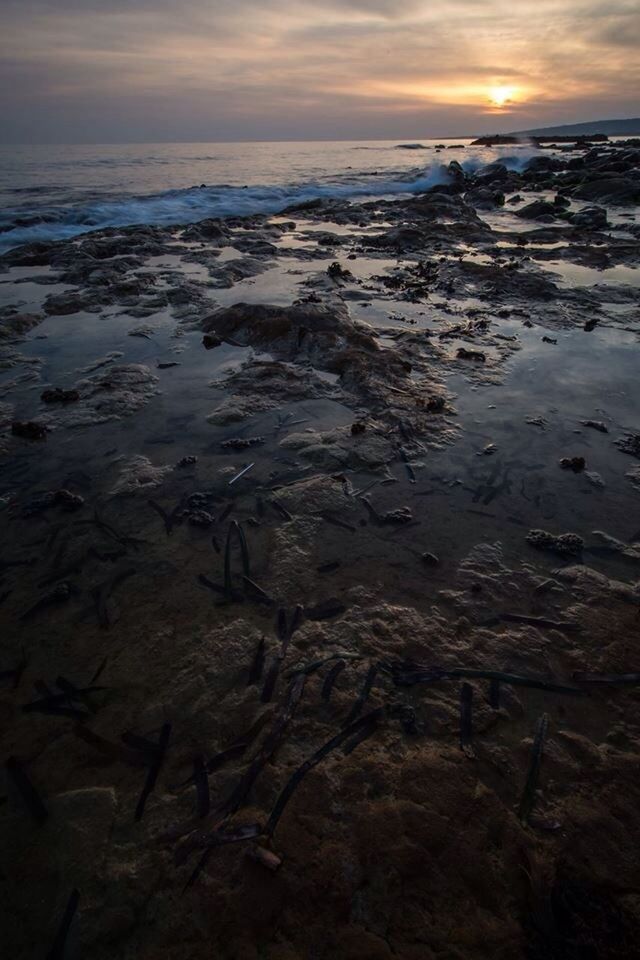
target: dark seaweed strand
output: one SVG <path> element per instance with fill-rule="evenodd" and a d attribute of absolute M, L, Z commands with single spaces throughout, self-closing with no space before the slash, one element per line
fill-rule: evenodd
<path fill-rule="evenodd" d="M 472 751 L 472 734 L 473 736 L 472 722 L 473 687 L 466 682 L 462 684 L 460 695 L 460 748 L 466 752 Z"/>
<path fill-rule="evenodd" d="M 272 507 L 276 510 L 284 520 L 289 521 L 293 520 L 293 516 L 291 514 L 280 502 L 275 499 L 268 501 Z"/>
<path fill-rule="evenodd" d="M 296 607 L 286 630 L 284 638 L 282 641 L 279 656 L 282 661 L 285 658 L 288 647 L 292 637 L 303 621 L 304 617 L 304 608 L 299 603 Z"/>
<path fill-rule="evenodd" d="M 280 670 L 281 661 L 279 657 L 275 656 L 272 660 L 271 664 L 267 673 L 261 694 L 261 703 L 268 703 L 271 701 Z"/>
<path fill-rule="evenodd" d="M 208 847 L 204 851 L 194 869 L 190 875 L 182 891 L 184 893 L 195 884 L 195 882 L 206 865 L 213 851 L 213 847 Z"/>
<path fill-rule="evenodd" d="M 492 709 L 496 710 L 500 709 L 500 681 L 494 678 L 490 681 L 489 696 L 489 702 Z"/>
<path fill-rule="evenodd" d="M 218 753 L 207 762 L 206 769 L 209 774 L 221 768 L 224 764 L 230 760 L 238 758 L 244 754 L 250 742 L 239 742 Z"/>
<path fill-rule="evenodd" d="M 292 617 L 288 632 L 288 639 L 289 641 L 302 624 L 304 617 L 304 608 L 301 604 L 297 604 Z"/>
<path fill-rule="evenodd" d="M 306 774 L 318 764 L 331 752 L 347 740 L 351 738 L 363 728 L 368 729 L 372 732 L 378 720 L 382 718 L 385 712 L 384 708 L 380 707 L 370 712 L 363 717 L 350 724 L 328 741 L 296 770 L 289 780 L 280 794 L 266 824 L 264 832 L 267 836 L 271 836 L 275 830 L 284 810 L 294 791 Z"/>
<path fill-rule="evenodd" d="M 231 552 L 233 537 L 235 536 L 239 543 L 241 551 L 243 571 L 245 576 L 250 576 L 250 562 L 248 548 L 244 532 L 238 522 L 234 520 L 229 524 L 225 548 L 225 576 L 224 583 L 226 600 L 233 600 L 232 565 L 232 557 Z"/>
<path fill-rule="evenodd" d="M 207 773 L 211 774 L 226 764 L 229 760 L 236 759 L 243 755 L 254 740 L 264 725 L 268 717 L 268 713 L 264 712 L 250 728 L 225 750 L 219 752 L 207 761 L 206 768 Z M 194 777 L 190 776 L 189 778 L 171 789 L 179 789 L 188 786 L 194 782 Z"/>
<path fill-rule="evenodd" d="M 467 668 L 456 668 L 444 671 L 445 678 L 454 676 L 467 678 L 494 679 L 513 685 L 517 685 L 554 692 L 584 696 L 585 692 L 577 688 L 559 684 L 541 679 L 488 670 L 479 670 Z"/>
<path fill-rule="evenodd" d="M 369 667 L 360 693 L 343 725 L 344 726 L 351 724 L 358 718 L 367 700 L 378 670 L 378 665 L 374 664 Z"/>
<path fill-rule="evenodd" d="M 79 688 L 66 678 L 59 676 L 56 679 L 55 684 L 59 689 L 68 695 L 70 700 L 74 699 L 84 704 L 91 713 L 95 713 L 97 709 L 90 696 L 85 690 Z"/>
<path fill-rule="evenodd" d="M 73 729 L 74 735 L 96 749 L 112 761 L 123 762 L 135 767 L 142 767 L 147 765 L 144 757 L 133 751 L 118 743 L 114 743 L 99 735 L 83 724 L 76 724 Z"/>
<path fill-rule="evenodd" d="M 231 554 L 232 532 L 235 521 L 232 521 L 229 526 L 225 546 L 224 573 L 224 592 L 228 601 L 232 600 L 233 594 L 233 589 L 231 571 Z"/>
<path fill-rule="evenodd" d="M 252 579 L 245 574 L 243 578 L 244 583 L 254 592 L 256 600 L 266 605 L 272 606 L 275 601 L 263 588 Z"/>
<path fill-rule="evenodd" d="M 261 679 L 264 667 L 265 655 L 265 646 L 266 642 L 264 637 L 262 637 L 259 642 L 251 664 L 247 685 L 249 686 L 255 684 Z"/>
<path fill-rule="evenodd" d="M 163 521 L 167 537 L 172 533 L 172 523 L 173 515 L 170 516 L 155 500 L 149 499 L 147 502 L 150 507 L 160 516 Z"/>
<path fill-rule="evenodd" d="M 280 607 L 277 612 L 276 627 L 276 633 L 281 643 L 284 643 L 286 639 L 288 631 L 287 611 L 284 607 Z"/>
<path fill-rule="evenodd" d="M 107 663 L 110 655 L 106 655 L 103 659 L 93 675 L 90 681 L 90 685 L 94 685 L 103 672 L 107 665 Z"/>
<path fill-rule="evenodd" d="M 346 667 L 346 661 L 342 660 L 338 660 L 331 669 L 327 675 L 323 683 L 321 694 L 322 699 L 329 703 L 331 697 L 332 691 L 339 675 Z"/>
<path fill-rule="evenodd" d="M 544 714 L 537 720 L 536 730 L 531 752 L 529 769 L 527 778 L 518 811 L 518 817 L 523 825 L 527 824 L 535 802 L 535 795 L 543 753 L 544 743 L 548 727 L 548 714 Z"/>
<path fill-rule="evenodd" d="M 220 812 L 233 813 L 241 806 L 258 776 L 274 752 L 295 712 L 304 690 L 306 676 L 302 674 L 295 677 L 289 685 L 286 697 L 274 720 L 270 731 L 258 752 L 254 757 L 245 771 L 231 794 L 220 808 Z"/>
<path fill-rule="evenodd" d="M 193 778 L 196 790 L 196 813 L 199 818 L 204 818 L 209 813 L 210 807 L 210 797 L 208 777 L 203 755 L 198 755 L 194 757 L 194 767 Z"/>
<path fill-rule="evenodd" d="M 171 723 L 165 723 L 162 727 L 157 747 L 157 754 L 155 759 L 148 771 L 146 781 L 139 799 L 135 812 L 134 818 L 137 822 L 142 818 L 147 798 L 153 790 L 162 764 L 171 733 Z"/>
<path fill-rule="evenodd" d="M 256 825 L 252 829 L 244 830 L 240 829 L 234 833 L 233 831 L 226 835 L 221 833 L 214 834 L 208 838 L 205 849 L 196 866 L 189 877 L 183 889 L 183 894 L 188 889 L 194 885 L 197 879 L 207 863 L 214 849 L 225 844 L 247 841 L 253 839 L 260 834 L 261 830 L 260 826 Z"/>
<path fill-rule="evenodd" d="M 577 671 L 572 674 L 574 681 L 584 683 L 598 683 L 616 685 L 633 685 L 640 684 L 640 673 L 618 674 L 600 674 L 579 672 Z"/>
<path fill-rule="evenodd" d="M 48 812 L 40 796 L 25 772 L 22 768 L 16 757 L 10 756 L 6 762 L 6 768 L 9 775 L 19 791 L 27 809 L 36 821 L 41 824 L 48 818 Z"/>
<path fill-rule="evenodd" d="M 226 588 L 215 583 L 203 574 L 202 573 L 197 576 L 198 582 L 212 591 L 212 592 L 220 594 L 226 594 Z"/>
<path fill-rule="evenodd" d="M 241 555 L 243 568 L 243 572 L 246 577 L 250 577 L 251 570 L 250 569 L 250 559 L 247 541 L 244 530 L 240 524 L 236 522 L 241 551 Z"/>
<path fill-rule="evenodd" d="M 361 728 L 345 745 L 343 749 L 344 756 L 350 755 L 357 747 L 361 743 L 372 735 L 378 727 L 377 720 L 374 718 L 371 723 Z"/>
<path fill-rule="evenodd" d="M 80 893 L 75 887 L 71 893 L 58 929 L 51 948 L 47 955 L 47 960 L 63 960 L 68 933 L 79 903 Z"/>

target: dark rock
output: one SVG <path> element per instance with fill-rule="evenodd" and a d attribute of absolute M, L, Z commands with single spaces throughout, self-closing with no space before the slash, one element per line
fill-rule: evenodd
<path fill-rule="evenodd" d="M 13 435 L 26 439 L 33 440 L 44 440 L 48 431 L 46 425 L 33 421 L 14 421 L 11 426 L 11 431 Z"/>
<path fill-rule="evenodd" d="M 639 459 L 640 459 L 640 434 L 629 434 L 615 441 L 615 444 L 624 452 Z"/>
<path fill-rule="evenodd" d="M 66 403 L 75 402 L 80 399 L 80 395 L 78 391 L 74 389 L 67 390 L 57 387 L 45 390 L 41 395 L 41 400 L 45 403 Z"/>
<path fill-rule="evenodd" d="M 608 202 L 614 204 L 632 204 L 640 202 L 640 179 L 624 178 L 607 178 L 590 180 L 578 187 L 574 192 L 574 196 L 581 199 Z"/>
<path fill-rule="evenodd" d="M 580 556 L 584 547 L 584 542 L 581 537 L 573 533 L 567 533 L 559 535 L 553 535 L 546 531 L 539 529 L 530 530 L 526 537 L 527 542 L 537 549 L 557 553 L 563 556 L 572 557 Z"/>
<path fill-rule="evenodd" d="M 351 434 L 355 436 L 364 433 L 366 429 L 366 425 L 364 422 L 359 421 L 352 423 L 351 430 Z"/>
<path fill-rule="evenodd" d="M 600 229 L 608 227 L 607 213 L 603 208 L 596 206 L 590 206 L 569 215 L 569 220 L 573 226 L 589 229 Z"/>
<path fill-rule="evenodd" d="M 435 554 L 428 552 L 423 553 L 421 558 L 423 563 L 427 566 L 433 567 L 439 565 L 440 562 L 438 557 Z"/>
<path fill-rule="evenodd" d="M 540 200 L 532 202 L 516 212 L 516 214 L 519 218 L 549 221 L 556 219 L 559 212 L 557 206 L 546 201 Z"/>
<path fill-rule="evenodd" d="M 473 360 L 479 362 L 486 362 L 486 354 L 481 351 L 460 347 L 457 351 L 457 359 L 464 359 Z"/>
<path fill-rule="evenodd" d="M 331 279 L 336 280 L 350 281 L 354 280 L 354 276 L 350 271 L 345 269 L 335 260 L 327 269 L 327 273 Z"/>
<path fill-rule="evenodd" d="M 197 462 L 198 456 L 190 455 L 182 458 L 176 465 L 178 468 L 182 468 L 193 465 Z"/>
<path fill-rule="evenodd" d="M 579 456 L 570 458 L 566 457 L 560 459 L 559 464 L 562 469 L 571 470 L 575 473 L 582 472 L 585 468 L 586 462 L 584 457 Z"/>
<path fill-rule="evenodd" d="M 387 512 L 382 517 L 383 521 L 387 523 L 400 524 L 410 523 L 413 519 L 412 511 L 407 505 Z"/>
<path fill-rule="evenodd" d="M 257 437 L 243 438 L 230 438 L 220 443 L 221 447 L 225 449 L 242 450 L 250 448 L 254 446 L 263 444 L 266 439 L 262 436 L 255 436 Z"/>
<path fill-rule="evenodd" d="M 188 523 L 193 526 L 204 528 L 211 526 L 214 522 L 214 518 L 211 514 L 204 510 L 193 510 L 187 514 Z"/>

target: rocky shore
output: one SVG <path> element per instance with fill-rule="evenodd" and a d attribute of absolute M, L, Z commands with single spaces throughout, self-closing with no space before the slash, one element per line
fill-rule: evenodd
<path fill-rule="evenodd" d="M 636 713 L 640 692 L 640 405 L 636 386 L 640 320 L 640 140 L 545 150 L 518 172 L 497 161 L 470 174 L 454 160 L 431 191 L 372 200 L 314 200 L 273 215 L 218 219 L 171 227 L 134 226 L 16 248 L 0 258 L 0 551 L 1 877 L 3 942 L 14 960 L 33 957 L 300 960 L 629 958 L 640 935 L 640 728 Z"/>

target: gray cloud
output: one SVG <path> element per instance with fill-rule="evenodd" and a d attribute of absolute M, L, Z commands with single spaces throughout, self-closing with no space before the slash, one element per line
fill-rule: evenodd
<path fill-rule="evenodd" d="M 589 0 L 399 0 L 174 0 L 2 0 L 2 32 L 0 36 L 0 102 L 3 114 L 2 137 L 7 140 L 204 139 L 357 136 L 413 136 L 427 130 L 437 136 L 506 129 L 638 112 L 628 91 L 640 88 L 639 58 L 626 54 L 640 39 L 638 4 L 621 0 L 605 5 Z M 506 84 L 516 88 L 508 108 L 498 111 L 489 105 L 491 87 Z"/>

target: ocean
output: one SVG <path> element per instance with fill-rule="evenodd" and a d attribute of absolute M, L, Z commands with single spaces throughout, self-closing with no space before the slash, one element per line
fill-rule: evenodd
<path fill-rule="evenodd" d="M 441 141 L 429 139 L 406 144 L 395 141 L 208 143 L 34 146 L 0 146 L 0 252 L 28 242 L 68 239 L 94 229 L 132 224 L 186 224 L 210 217 L 276 213 L 289 205 L 316 198 L 375 197 L 420 191 L 447 180 L 445 167 L 454 158 L 469 172 L 497 159 L 518 170 L 537 150 L 529 144 L 495 148 L 471 146 L 471 140 Z"/>

